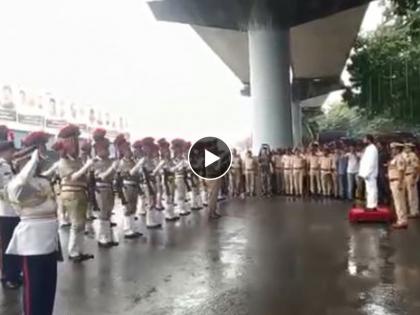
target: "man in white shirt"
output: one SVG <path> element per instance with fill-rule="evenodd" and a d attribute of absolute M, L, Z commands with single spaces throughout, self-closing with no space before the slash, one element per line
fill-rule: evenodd
<path fill-rule="evenodd" d="M 19 256 L 6 254 L 6 250 L 12 237 L 14 231 L 19 222 L 19 218 L 14 209 L 5 196 L 5 188 L 11 180 L 13 176 L 13 172 L 11 164 L 15 148 L 13 142 L 5 141 L 0 141 L 0 188 L 1 190 L 0 203 L 0 267 L 2 276 L 1 280 L 4 288 L 9 289 L 16 289 L 20 286 L 21 260 Z"/>
<path fill-rule="evenodd" d="M 346 155 L 348 160 L 347 165 L 347 199 L 349 200 L 353 200 L 355 191 L 356 179 L 356 177 L 359 171 L 359 157 L 356 152 L 355 148 L 352 144 L 349 148 L 349 152 Z"/>
<path fill-rule="evenodd" d="M 20 168 L 20 172 L 11 180 L 6 189 L 8 199 L 14 206 L 20 218 L 20 222 L 15 229 L 7 250 L 7 254 L 19 255 L 23 261 L 23 275 L 24 279 L 23 302 L 23 315 L 52 315 L 56 290 L 57 276 L 57 262 L 60 256 L 58 233 L 57 206 L 56 199 L 49 180 L 41 176 L 42 166 L 46 158 L 45 155 L 46 149 L 45 145 L 48 140 L 49 135 L 41 131 L 31 133 L 24 139 L 23 143 L 26 147 L 36 149 L 33 153 L 21 162 L 26 164 Z"/>
<path fill-rule="evenodd" d="M 374 139 L 372 135 L 366 135 L 363 142 L 367 145 L 364 151 L 360 161 L 359 176 L 364 179 L 365 183 L 366 197 L 366 211 L 375 211 L 377 207 L 378 201 L 378 189 L 377 185 L 378 169 L 378 150 L 374 143 Z"/>

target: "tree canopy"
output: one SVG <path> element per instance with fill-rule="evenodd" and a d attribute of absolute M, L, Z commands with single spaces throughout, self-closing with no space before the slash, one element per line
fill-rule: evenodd
<path fill-rule="evenodd" d="M 373 33 L 357 38 L 347 69 L 350 75 L 350 84 L 343 94 L 344 101 L 348 103 L 350 107 L 357 107 L 361 109 L 366 117 L 371 119 L 380 115 L 387 117 L 391 117 L 396 121 L 402 121 L 406 123 L 417 124 L 420 120 L 420 1 L 414 0 L 393 0 L 386 2 L 387 8 L 386 14 L 387 18 L 381 26 Z"/>

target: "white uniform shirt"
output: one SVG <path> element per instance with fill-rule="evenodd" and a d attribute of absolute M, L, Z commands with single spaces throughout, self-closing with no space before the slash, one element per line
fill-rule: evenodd
<path fill-rule="evenodd" d="M 357 174 L 359 170 L 359 158 L 356 153 L 348 153 L 347 156 L 348 158 L 347 173 L 352 174 Z"/>
<path fill-rule="evenodd" d="M 0 198 L 0 217 L 16 217 L 18 216 L 14 209 L 11 205 L 6 199 L 4 195 L 5 193 L 5 189 L 4 189 L 11 180 L 12 180 L 13 176 L 13 172 L 11 167 L 9 163 L 3 159 L 1 157 L 0 159 L 0 191 L 1 189 Z"/>
<path fill-rule="evenodd" d="M 27 199 L 34 203 L 34 206 L 23 206 L 16 211 L 21 214 L 21 220 L 15 229 L 13 235 L 6 252 L 8 254 L 26 256 L 50 254 L 58 250 L 58 224 L 56 216 L 57 206 L 50 184 L 46 178 L 34 177 L 35 171 L 38 164 L 38 151 L 34 151 L 30 161 L 26 164 L 19 174 L 14 177 L 7 187 L 8 197 L 13 203 L 19 205 L 25 198 L 24 193 L 30 191 L 35 192 Z M 36 205 L 37 198 L 42 202 Z M 47 198 L 44 196 L 51 196 Z"/>
<path fill-rule="evenodd" d="M 359 172 L 359 176 L 363 178 L 370 179 L 377 178 L 378 174 L 378 151 L 375 145 L 371 144 L 366 147 L 366 148 L 361 158 L 360 163 Z"/>

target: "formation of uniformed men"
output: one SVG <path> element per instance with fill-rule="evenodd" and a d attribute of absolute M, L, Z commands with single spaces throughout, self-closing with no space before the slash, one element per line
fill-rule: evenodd
<path fill-rule="evenodd" d="M 69 227 L 68 252 L 69 261 L 80 263 L 95 257 L 85 251 L 85 234 L 94 231 L 98 245 L 102 248 L 111 248 L 118 245 L 118 241 L 114 236 L 111 219 L 117 200 L 121 206 L 123 217 L 122 227 L 125 239 L 133 239 L 141 237 L 134 222 L 140 216 L 145 216 L 146 227 L 150 229 L 162 227 L 159 211 L 163 211 L 166 222 L 175 221 L 205 206 L 209 206 L 209 219 L 220 218 L 217 208 L 220 180 L 211 184 L 201 180 L 190 171 L 187 160 L 187 154 L 191 144 L 181 139 L 175 139 L 170 143 L 164 139 L 157 141 L 149 137 L 130 144 L 122 134 L 114 139 L 116 158 L 110 158 L 110 143 L 105 130 L 98 129 L 93 132 L 92 142 L 80 141 L 80 132 L 78 126 L 70 125 L 60 130 L 52 147 L 58 154 L 59 160 L 53 163 L 46 155 L 46 145 L 50 136 L 43 132 L 32 132 L 22 142 L 24 149 L 17 152 L 12 141 L 7 140 L 8 128 L 0 126 L 0 262 L 3 287 L 7 289 L 16 289 L 24 284 L 24 315 L 50 315 L 53 311 L 57 278 L 57 261 L 61 259 L 61 247 L 58 234 L 59 227 Z M 96 217 L 97 229 L 92 229 L 92 217 Z"/>
<path fill-rule="evenodd" d="M 59 159 L 55 164 L 46 157 L 46 146 L 49 136 L 43 132 L 31 132 L 22 142 L 24 149 L 16 153 L 13 142 L 7 140 L 7 128 L 0 126 L 0 210 L 1 270 L 3 287 L 13 290 L 24 284 L 24 315 L 52 314 L 57 278 L 57 262 L 61 257 L 61 248 L 58 235 L 58 227 L 69 226 L 68 258 L 76 264 L 95 258 L 85 251 L 85 234 L 92 232 L 91 221 L 94 216 L 97 220 L 96 241 L 101 248 L 111 248 L 119 245 L 114 233 L 111 218 L 117 202 L 122 206 L 124 239 L 134 239 L 143 236 L 137 229 L 135 220 L 144 215 L 147 229 L 160 228 L 163 223 L 157 211 L 164 211 L 164 219 L 169 222 L 208 206 L 210 219 L 218 219 L 220 215 L 217 210 L 217 202 L 223 192 L 235 197 L 271 196 L 275 193 L 297 196 L 317 196 L 358 199 L 363 189 L 366 193 L 366 209 L 374 212 L 377 204 L 386 198 L 380 195 L 389 187 L 398 220 L 393 226 L 398 229 L 407 228 L 409 218 L 419 218 L 418 185 L 420 163 L 413 144 L 392 143 L 390 157 L 383 146 L 378 149 L 371 137 L 367 137 L 367 146 L 363 153 L 361 149 L 351 145 L 347 146 L 322 147 L 315 143 L 304 149 L 270 151 L 269 146 L 264 145 L 256 158 L 248 150 L 243 157 L 236 150 L 232 150 L 232 166 L 228 175 L 215 181 L 204 181 L 195 176 L 188 166 L 187 155 L 191 144 L 181 139 L 175 139 L 170 143 L 164 139 L 157 140 L 148 137 L 130 144 L 123 135 L 116 136 L 113 144 L 116 150 L 116 158 L 110 156 L 110 143 L 105 130 L 97 129 L 92 134 L 92 142 L 80 141 L 80 132 L 78 126 L 70 125 L 60 130 L 52 148 L 58 153 Z M 389 183 L 384 189 L 378 189 L 381 178 L 386 178 Z M 379 176 L 382 170 L 387 170 L 387 176 Z"/>

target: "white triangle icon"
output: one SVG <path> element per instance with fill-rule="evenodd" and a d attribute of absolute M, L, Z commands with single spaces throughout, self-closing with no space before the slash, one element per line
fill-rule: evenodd
<path fill-rule="evenodd" d="M 221 158 L 219 157 L 205 149 L 205 167 L 207 167 L 212 164 L 219 160 Z"/>

